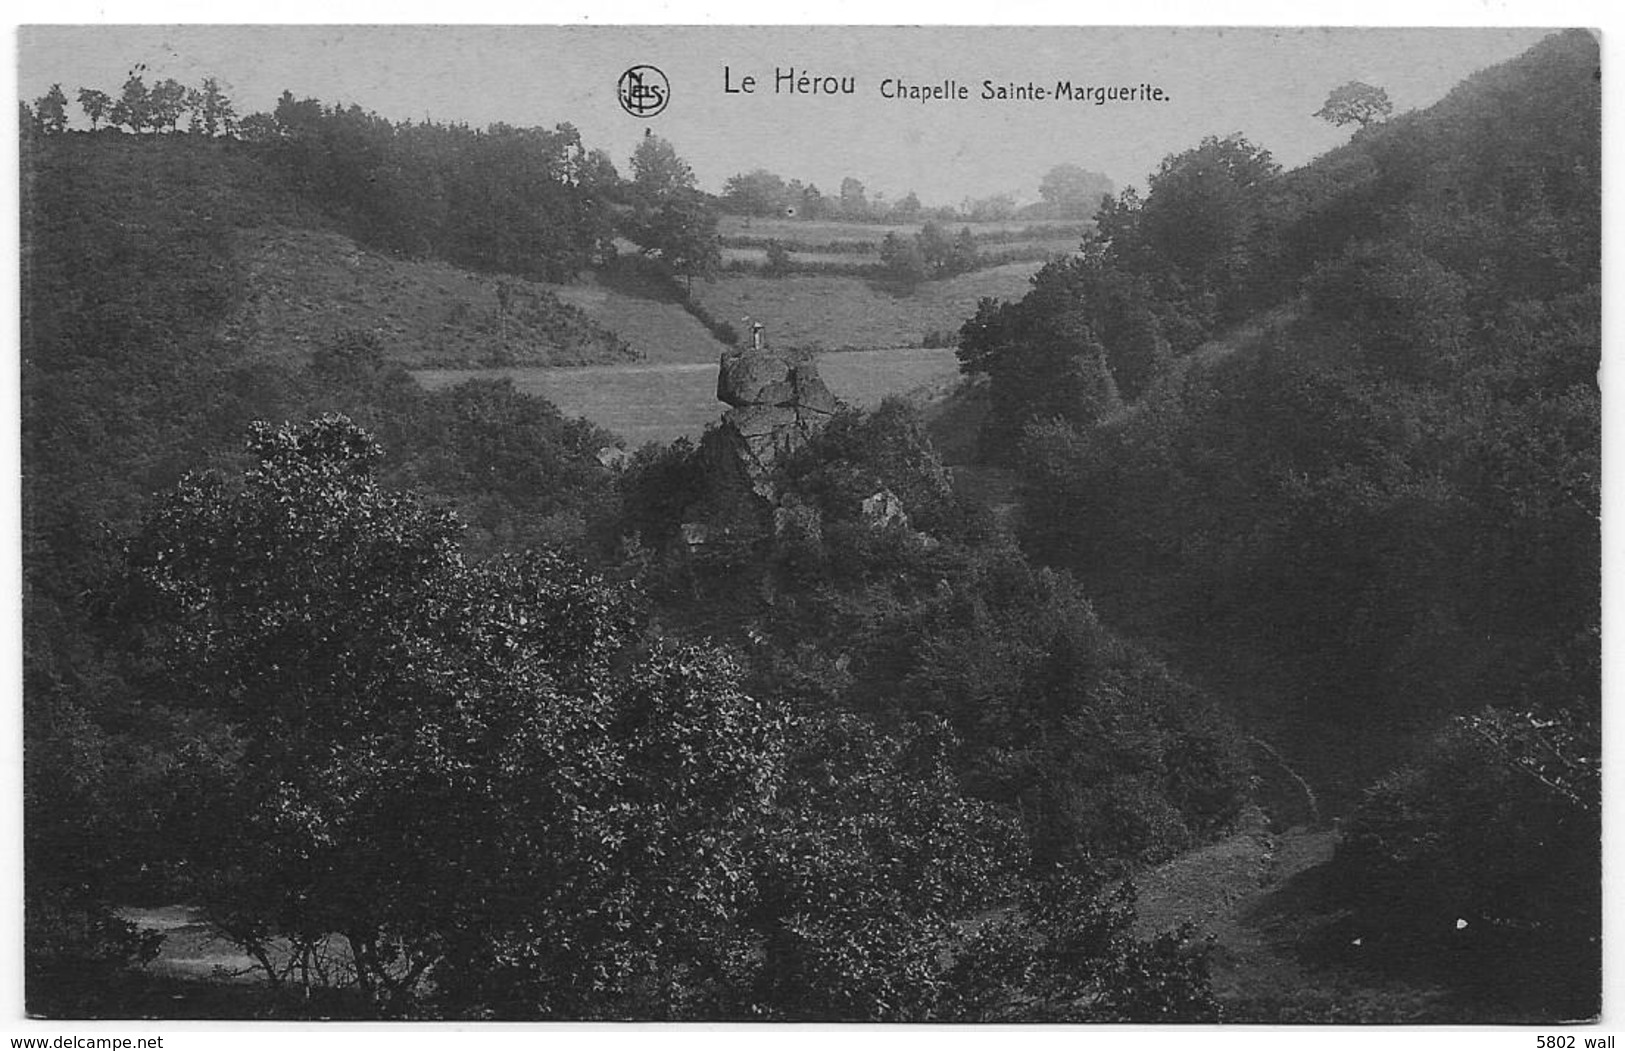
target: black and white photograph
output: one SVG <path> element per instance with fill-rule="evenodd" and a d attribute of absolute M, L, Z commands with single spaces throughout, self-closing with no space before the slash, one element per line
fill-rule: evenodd
<path fill-rule="evenodd" d="M 17 885 L 17 1032 L 155 1038 L 165 1024 L 450 1023 L 473 1035 L 509 1023 L 894 1023 L 1086 1026 L 1224 1027 L 1520 1027 L 1517 1048 L 1612 1047 L 1603 987 L 1602 31 L 1582 26 L 583 25 L 557 24 L 26 24 L 16 27 L 19 661 Z"/>

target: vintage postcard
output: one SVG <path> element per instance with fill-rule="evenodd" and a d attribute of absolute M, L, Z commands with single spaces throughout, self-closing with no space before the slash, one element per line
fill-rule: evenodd
<path fill-rule="evenodd" d="M 22 1027 L 157 1039 L 164 1023 L 263 1021 L 1540 1026 L 1601 1018 L 1601 43 L 1587 28 L 35 25 L 18 30 L 24 939 Z M 1541 1029 L 1549 1047 L 1604 1046 L 1593 1029 Z"/>

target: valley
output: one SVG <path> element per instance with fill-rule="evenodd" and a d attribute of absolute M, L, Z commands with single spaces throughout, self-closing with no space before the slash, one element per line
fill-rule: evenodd
<path fill-rule="evenodd" d="M 715 361 L 650 363 L 549 368 L 442 369 L 413 371 L 413 378 L 432 391 L 474 379 L 508 379 L 521 391 L 548 399 L 566 415 L 588 418 L 624 439 L 630 450 L 649 442 L 668 443 L 682 436 L 697 441 L 706 426 L 715 422 L 724 407 L 716 398 L 717 365 Z M 857 408 L 873 409 L 887 396 L 923 396 L 944 391 L 958 379 L 958 363 L 951 349 L 903 347 L 880 350 L 827 352 L 814 355 L 820 374 L 835 396 Z"/>
<path fill-rule="evenodd" d="M 1574 30 L 1477 72 L 1421 108 L 1396 112 L 1382 87 L 1351 81 L 1290 118 L 1331 145 L 1290 167 L 1247 134 L 1171 139 L 1140 188 L 1070 163 L 1036 161 L 1019 188 L 938 205 L 846 177 L 751 168 L 705 188 L 684 154 L 716 143 L 634 134 L 629 168 L 577 126 L 402 120 L 285 91 L 268 112 L 235 114 L 213 77 L 192 88 L 131 70 L 119 99 L 85 86 L 76 116 L 59 84 L 23 108 L 21 366 L 26 997 L 37 1016 L 553 1021 L 1551 1023 L 1601 1010 L 1601 193 L 1596 39 Z"/>

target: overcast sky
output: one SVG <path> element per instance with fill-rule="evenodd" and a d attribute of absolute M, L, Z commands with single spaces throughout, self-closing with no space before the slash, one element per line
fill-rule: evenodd
<path fill-rule="evenodd" d="M 588 147 L 605 147 L 621 168 L 647 128 L 668 139 L 693 166 L 703 188 L 715 191 L 734 173 L 760 167 L 812 182 L 833 194 L 848 174 L 893 199 L 913 189 L 929 205 L 1004 192 L 1032 200 L 1042 173 L 1063 161 L 1106 173 L 1118 184 L 1141 183 L 1164 155 L 1195 145 L 1203 135 L 1241 132 L 1291 167 L 1340 142 L 1349 134 L 1312 117 L 1332 87 L 1356 78 L 1385 88 L 1399 111 L 1432 104 L 1469 73 L 1521 53 L 1546 33 L 1536 29 L 977 28 L 454 26 L 32 26 L 19 29 L 19 95 L 31 101 L 59 81 L 72 99 L 82 85 L 116 94 L 130 68 L 144 62 L 148 84 L 169 76 L 191 85 L 212 74 L 223 80 L 240 113 L 272 109 L 280 92 L 361 106 L 393 119 L 578 126 Z M 1162 102 L 987 101 L 981 98 L 985 81 L 1020 86 L 1152 85 L 1167 96 Z M 653 118 L 632 117 L 619 106 L 615 85 L 623 70 L 642 63 L 660 67 L 671 84 L 670 104 Z M 777 73 L 789 70 L 850 79 L 855 93 L 830 96 L 776 92 Z M 956 80 L 969 99 L 923 103 L 882 97 L 899 81 L 923 86 Z M 756 76 L 755 93 L 726 91 Z"/>

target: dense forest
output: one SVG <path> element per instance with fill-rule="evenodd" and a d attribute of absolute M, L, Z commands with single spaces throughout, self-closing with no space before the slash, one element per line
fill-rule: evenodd
<path fill-rule="evenodd" d="M 503 1019 L 1062 1021 L 1541 1021 L 1593 1016 L 1600 1006 L 1600 101 L 1595 38 L 1568 32 L 1469 80 L 1425 112 L 1359 110 L 1350 142 L 1291 172 L 1242 135 L 1205 138 L 1099 208 L 1078 252 L 1043 267 L 1020 300 L 985 300 L 957 335 L 964 384 L 942 403 L 830 409 L 800 439 L 757 456 L 723 423 L 698 440 L 619 451 L 616 437 L 495 379 L 425 391 L 375 332 L 344 329 L 295 354 L 249 353 L 228 324 L 243 289 L 235 233 L 269 226 L 336 231 L 381 251 L 440 260 L 521 283 L 637 264 L 675 287 L 717 271 L 716 209 L 671 144 L 646 138 L 624 178 L 573 130 L 407 124 L 285 93 L 274 113 L 237 117 L 215 86 L 79 93 L 87 117 L 129 128 L 68 131 L 58 88 L 23 120 L 22 401 L 27 1009 L 38 1015 Z M 1135 890 L 1149 871 L 1259 823 L 1327 829 L 1336 850 L 1297 890 L 1305 960 L 1395 992 L 1352 1019 L 1313 988 L 1227 1001 L 1212 982 L 1216 942 L 1190 924 L 1146 931 Z M 142 969 L 160 949 L 119 907 L 190 902 L 255 965 L 253 983 L 180 979 Z M 724 195 L 738 211 L 781 208 L 785 184 L 739 176 Z M 1107 185 L 1075 167 L 1055 174 L 1054 215 Z M 811 366 L 777 364 L 798 392 Z"/>

